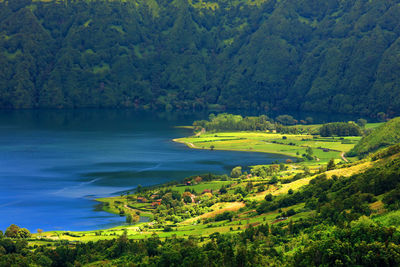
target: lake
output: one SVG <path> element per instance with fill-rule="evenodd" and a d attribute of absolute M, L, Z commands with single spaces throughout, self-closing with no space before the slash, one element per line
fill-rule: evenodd
<path fill-rule="evenodd" d="M 276 160 L 283 161 L 288 157 L 276 155 L 246 152 L 212 151 L 188 149 L 185 145 L 172 142 L 171 139 L 192 134 L 188 130 L 175 128 L 176 125 L 191 125 L 193 120 L 207 118 L 201 114 L 193 114 L 183 115 L 162 113 L 158 114 L 140 113 L 129 110 L 93 110 L 50 110 L 0 111 L 0 230 L 5 230 L 11 223 L 26 228 L 35 233 L 38 228 L 45 230 L 92 230 L 121 225 L 126 219 L 96 209 L 95 198 L 115 195 L 122 191 L 133 189 L 139 184 L 143 186 L 158 184 L 174 180 L 179 180 L 192 175 L 206 173 L 229 173 L 232 168 L 238 165 L 245 166 L 270 163 Z"/>

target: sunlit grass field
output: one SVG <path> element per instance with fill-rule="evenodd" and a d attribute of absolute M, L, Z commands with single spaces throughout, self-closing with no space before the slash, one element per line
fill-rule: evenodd
<path fill-rule="evenodd" d="M 272 153 L 285 155 L 289 157 L 300 157 L 305 154 L 308 147 L 313 148 L 313 154 L 317 159 L 317 161 L 324 164 L 331 159 L 335 159 L 342 160 L 341 153 L 351 150 L 361 137 L 316 137 L 311 135 L 289 134 L 282 134 L 262 132 L 227 132 L 223 133 L 208 133 L 197 136 L 176 139 L 173 141 L 183 143 L 192 148 L 203 149 L 229 150 L 255 152 Z"/>

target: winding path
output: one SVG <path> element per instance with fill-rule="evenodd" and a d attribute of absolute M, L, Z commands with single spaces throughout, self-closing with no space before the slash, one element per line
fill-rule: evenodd
<path fill-rule="evenodd" d="M 340 153 L 342 160 L 343 158 L 343 162 L 344 160 L 347 164 L 348 161 L 346 157 L 345 156 L 345 152 L 341 152 L 341 155 Z"/>

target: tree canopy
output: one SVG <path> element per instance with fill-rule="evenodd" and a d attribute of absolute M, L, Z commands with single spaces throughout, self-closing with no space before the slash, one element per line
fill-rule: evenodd
<path fill-rule="evenodd" d="M 253 109 L 262 111 L 275 109 L 335 112 L 380 116 L 400 114 L 399 35 L 400 6 L 394 1 L 346 1 L 278 0 L 258 1 L 241 0 L 233 1 L 153 1 L 115 0 L 111 1 L 59 0 L 55 1 L 5 0 L 0 2 L 0 108 L 32 108 L 43 107 L 64 108 L 87 107 L 125 107 L 162 110 L 183 109 Z M 290 124 L 287 117 L 282 119 Z"/>

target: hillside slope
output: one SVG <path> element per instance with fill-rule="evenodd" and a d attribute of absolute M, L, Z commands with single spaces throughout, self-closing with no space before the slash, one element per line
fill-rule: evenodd
<path fill-rule="evenodd" d="M 359 142 L 348 154 L 351 156 L 360 155 L 364 155 L 377 150 L 380 148 L 396 144 L 400 142 L 400 116 L 389 121 L 376 129 L 368 135 L 362 138 Z"/>
<path fill-rule="evenodd" d="M 257 109 L 261 110 L 282 109 L 335 112 L 371 115 L 383 112 L 389 115 L 400 114 L 400 61 L 398 57 L 400 49 L 400 7 L 397 1 L 370 1 L 360 0 L 344 1 L 284 0 L 192 1 L 181 0 L 171 1 L 154 0 L 150 1 L 131 0 L 121 1 L 39 1 L 23 0 L 7 1 L 1 0 L 0 8 L 0 108 L 70 107 L 131 107 L 162 110 L 179 109 L 226 108 Z"/>

